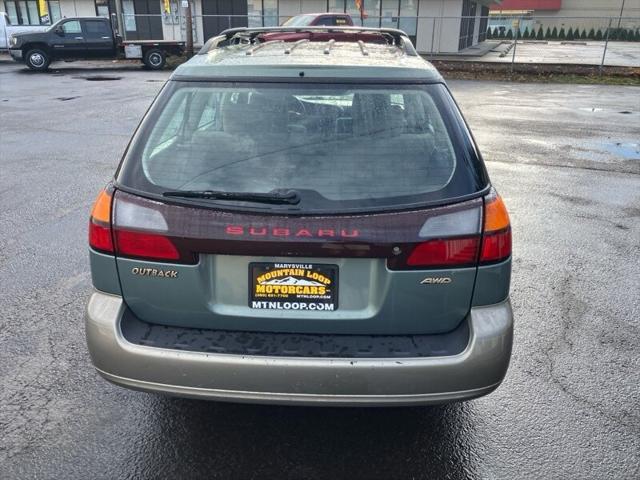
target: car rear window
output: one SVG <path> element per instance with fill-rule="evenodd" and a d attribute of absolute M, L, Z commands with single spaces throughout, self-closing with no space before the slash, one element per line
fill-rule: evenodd
<path fill-rule="evenodd" d="M 261 193 L 294 189 L 301 197 L 300 210 L 333 212 L 347 210 L 385 209 L 461 197 L 477 192 L 485 186 L 483 170 L 469 145 L 470 139 L 446 89 L 441 85 L 366 86 L 335 84 L 230 84 L 191 82 L 170 82 L 138 131 L 118 176 L 120 185 L 154 194 L 178 190 L 206 190 Z M 236 202 L 223 202 L 228 207 L 244 207 Z"/>

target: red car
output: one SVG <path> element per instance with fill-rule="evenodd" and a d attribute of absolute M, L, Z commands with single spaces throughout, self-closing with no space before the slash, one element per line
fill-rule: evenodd
<path fill-rule="evenodd" d="M 313 14 L 303 14 L 292 17 L 285 22 L 284 22 L 282 26 L 289 27 L 324 26 L 353 26 L 354 24 L 351 15 L 339 13 L 317 13 Z"/>
<path fill-rule="evenodd" d="M 279 40 L 283 41 L 292 42 L 304 39 L 308 39 L 311 41 L 328 41 L 332 39 L 339 41 L 355 41 L 362 40 L 368 43 L 386 43 L 386 39 L 378 33 L 358 32 L 343 32 L 301 31 L 299 32 L 279 32 L 263 34 L 259 36 L 261 41 L 275 41 Z M 355 26 L 350 15 L 341 13 L 317 13 L 315 14 L 303 14 L 292 17 L 282 24 L 283 27 L 300 27 L 302 30 L 304 27 L 321 26 L 350 27 Z"/>

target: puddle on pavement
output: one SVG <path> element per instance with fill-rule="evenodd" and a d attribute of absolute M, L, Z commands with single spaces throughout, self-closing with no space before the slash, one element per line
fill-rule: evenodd
<path fill-rule="evenodd" d="M 606 142 L 601 145 L 602 149 L 614 155 L 619 156 L 627 160 L 640 160 L 640 143 Z"/>
<path fill-rule="evenodd" d="M 574 148 L 580 151 L 580 156 L 593 161 L 608 162 L 613 160 L 636 161 L 640 161 L 640 143 L 626 141 L 615 142 L 611 140 L 606 142 L 594 142 L 589 145 Z"/>
<path fill-rule="evenodd" d="M 589 112 L 603 112 L 608 111 L 621 114 L 630 114 L 634 113 L 633 111 L 629 111 L 627 110 L 615 112 L 612 110 L 608 110 L 603 108 L 593 107 L 580 107 L 579 110 Z"/>
<path fill-rule="evenodd" d="M 76 76 L 71 78 L 78 79 L 83 79 L 89 81 L 113 81 L 120 80 L 123 78 L 118 76 L 97 75 L 93 75 L 91 76 Z"/>

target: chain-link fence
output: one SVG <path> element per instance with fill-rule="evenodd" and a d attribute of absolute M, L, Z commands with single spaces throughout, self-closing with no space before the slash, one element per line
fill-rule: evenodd
<path fill-rule="evenodd" d="M 419 53 L 431 58 L 444 58 L 452 60 L 503 63 L 560 64 L 623 66 L 640 67 L 640 17 L 600 17 L 520 16 L 490 15 L 486 16 L 436 17 L 408 16 L 353 18 L 355 26 L 398 28 L 404 30 L 415 44 Z M 123 37 L 127 40 L 149 39 L 185 41 L 187 21 L 182 8 L 173 13 L 158 15 L 123 14 L 121 24 Z M 199 15 L 194 15 L 192 24 L 194 45 L 201 45 L 209 38 L 228 28 L 247 26 L 252 27 L 264 27 L 281 25 L 289 18 L 273 15 Z"/>

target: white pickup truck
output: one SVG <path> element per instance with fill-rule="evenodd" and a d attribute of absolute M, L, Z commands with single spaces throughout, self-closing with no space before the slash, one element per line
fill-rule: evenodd
<path fill-rule="evenodd" d="M 0 51 L 8 50 L 10 36 L 15 33 L 23 33 L 41 31 L 47 30 L 51 26 L 45 25 L 42 26 L 38 25 L 12 25 L 8 16 L 5 12 L 0 12 Z"/>

